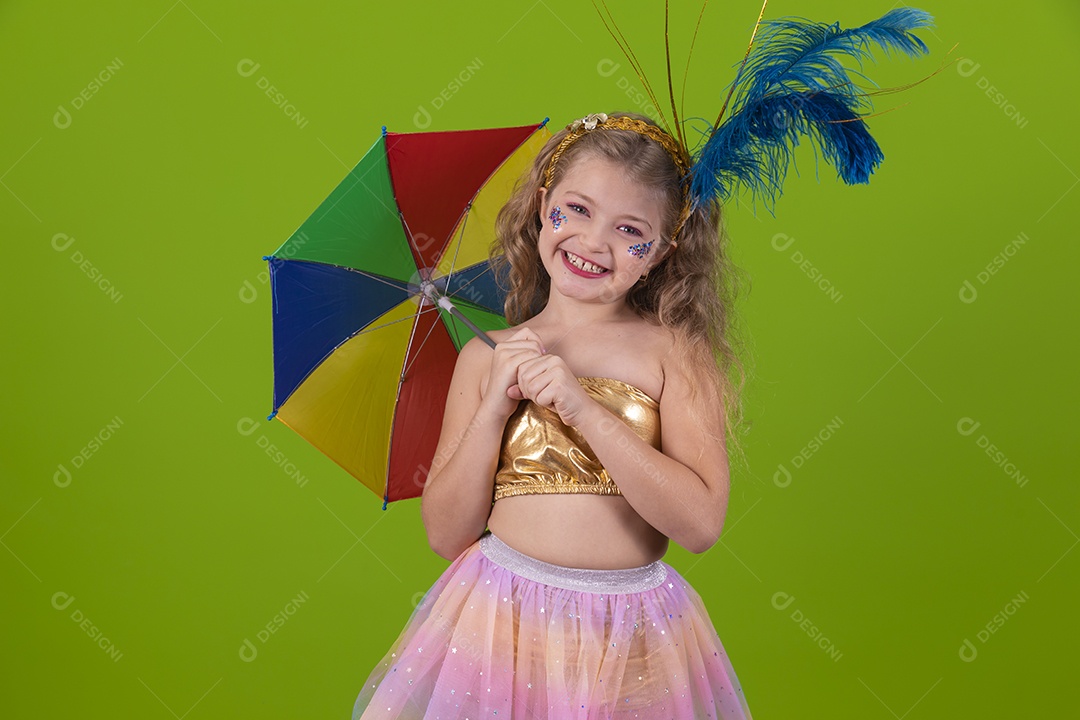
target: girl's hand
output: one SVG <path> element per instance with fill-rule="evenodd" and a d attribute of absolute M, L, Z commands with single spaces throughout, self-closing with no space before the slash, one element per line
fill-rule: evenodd
<path fill-rule="evenodd" d="M 527 328 L 522 328 L 508 339 L 495 344 L 487 386 L 481 402 L 481 408 L 506 421 L 517 408 L 524 396 L 518 386 L 518 368 L 522 362 L 541 357 L 544 351 L 539 335 Z"/>
<path fill-rule="evenodd" d="M 544 354 L 524 361 L 518 367 L 516 388 L 526 397 L 538 405 L 555 411 L 566 426 L 575 426 L 583 410 L 592 399 L 583 389 L 576 376 L 568 367 L 561 357 L 551 354 Z"/>

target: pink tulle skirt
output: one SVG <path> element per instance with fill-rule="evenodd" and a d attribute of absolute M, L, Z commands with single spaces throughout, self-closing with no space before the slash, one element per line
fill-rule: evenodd
<path fill-rule="evenodd" d="M 616 718 L 743 719 L 751 716 L 739 682 L 698 593 L 664 561 L 625 570 L 576 569 L 550 564 L 518 552 L 488 532 L 459 556 L 428 591 L 398 638 L 363 686 L 353 710 L 353 719 L 416 718 L 451 720 L 470 718 L 586 720 Z"/>

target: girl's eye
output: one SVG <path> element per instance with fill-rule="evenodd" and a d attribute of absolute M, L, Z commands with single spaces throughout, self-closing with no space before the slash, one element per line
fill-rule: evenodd
<path fill-rule="evenodd" d="M 575 203 L 566 203 L 566 207 L 573 212 L 582 215 L 588 216 L 588 211 L 585 207 Z M 642 237 L 642 232 L 633 226 L 625 225 L 620 227 L 620 229 L 635 237 Z"/>

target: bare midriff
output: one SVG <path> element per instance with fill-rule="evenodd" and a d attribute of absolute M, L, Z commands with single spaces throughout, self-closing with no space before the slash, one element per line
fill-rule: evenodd
<path fill-rule="evenodd" d="M 505 497 L 495 502 L 487 524 L 491 532 L 512 548 L 545 562 L 574 568 L 617 569 L 638 567 L 665 557 L 669 540 L 647 523 L 622 496 L 580 494 L 542 494 Z"/>

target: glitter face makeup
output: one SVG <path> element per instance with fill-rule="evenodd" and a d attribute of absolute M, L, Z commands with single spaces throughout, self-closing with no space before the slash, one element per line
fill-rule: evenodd
<path fill-rule="evenodd" d="M 560 206 L 554 207 L 549 216 L 552 224 L 552 228 L 554 232 L 558 232 L 561 228 L 562 224 L 566 222 L 567 218 L 562 212 Z"/>
<path fill-rule="evenodd" d="M 640 243 L 633 245 L 628 248 L 628 252 L 636 257 L 643 258 L 648 255 L 651 250 L 651 247 L 655 241 L 650 241 L 647 243 Z"/>

